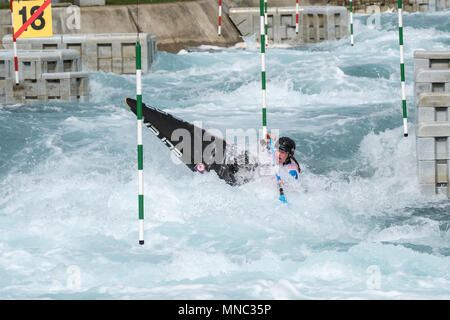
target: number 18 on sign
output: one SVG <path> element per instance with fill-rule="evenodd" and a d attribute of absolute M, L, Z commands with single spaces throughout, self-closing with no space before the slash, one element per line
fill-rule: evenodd
<path fill-rule="evenodd" d="M 12 12 L 13 16 L 14 38 L 48 37 L 52 37 L 52 23 L 51 4 L 51 0 L 31 0 L 27 1 L 13 1 Z"/>

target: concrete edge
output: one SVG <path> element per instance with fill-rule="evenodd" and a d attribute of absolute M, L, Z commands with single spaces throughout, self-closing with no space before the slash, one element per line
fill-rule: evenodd
<path fill-rule="evenodd" d="M 417 74 L 415 78 L 415 82 L 418 83 L 424 82 L 427 83 L 435 83 L 450 82 L 450 69 L 426 69 L 424 70 L 420 70 Z"/>
<path fill-rule="evenodd" d="M 414 58 L 425 59 L 450 59 L 450 51 L 431 51 L 421 50 L 418 50 L 414 51 Z"/>
<path fill-rule="evenodd" d="M 420 107 L 450 107 L 450 93 L 421 93 L 418 100 L 417 106 Z"/>
<path fill-rule="evenodd" d="M 450 123 L 446 122 L 444 123 L 420 124 L 418 125 L 417 130 L 417 138 L 438 137 L 449 137 L 450 135 Z"/>

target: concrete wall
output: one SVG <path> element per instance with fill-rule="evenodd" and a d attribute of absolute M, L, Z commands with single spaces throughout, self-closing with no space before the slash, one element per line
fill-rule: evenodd
<path fill-rule="evenodd" d="M 232 46 L 242 41 L 238 32 L 225 13 L 222 18 L 222 36 L 218 36 L 217 32 L 218 18 L 218 2 L 209 0 L 200 0 L 196 1 L 161 4 L 139 5 L 139 17 L 137 13 L 137 9 L 135 5 L 121 6 L 79 7 L 81 18 L 78 30 L 73 28 L 73 14 L 71 7 L 58 7 L 52 8 L 53 22 L 53 34 L 120 33 L 137 33 L 137 22 L 139 22 L 139 32 L 148 33 L 157 37 L 158 49 L 164 51 L 174 52 L 194 46 L 205 45 Z M 0 11 L 0 38 L 11 31 L 10 11 L 5 9 Z"/>
<path fill-rule="evenodd" d="M 268 7 L 268 42 L 269 46 L 291 45 L 299 45 L 323 41 L 340 39 L 344 37 L 348 34 L 348 18 L 347 11 L 344 7 L 326 6 L 307 6 L 301 8 L 300 16 L 299 31 L 297 35 L 296 31 L 296 11 L 295 7 Z M 243 36 L 259 35 L 260 33 L 260 8 L 230 8 L 230 17 L 240 31 Z M 261 39 L 257 36 L 256 39 L 258 43 Z"/>
<path fill-rule="evenodd" d="M 19 85 L 15 85 L 14 58 L 13 50 L 0 50 L 0 103 L 31 103 L 39 101 L 57 100 L 66 101 L 87 101 L 89 97 L 88 77 L 88 73 L 80 72 L 80 54 L 75 50 L 18 50 L 19 64 Z"/>
<path fill-rule="evenodd" d="M 59 49 L 74 49 L 78 51 L 81 57 L 82 71 L 96 71 L 111 72 L 119 74 L 134 74 L 136 70 L 136 65 L 135 61 L 136 55 L 135 47 L 136 43 L 137 35 L 133 33 L 124 34 L 120 33 L 107 33 L 103 34 L 89 34 L 55 35 L 51 37 L 17 39 L 17 47 L 20 49 L 34 50 Z M 144 74 L 149 72 L 151 65 L 156 58 L 157 46 L 155 37 L 145 33 L 139 33 L 139 39 L 141 46 L 141 69 Z M 9 49 L 13 48 L 12 35 L 5 35 L 2 42 L 5 48 Z"/>
<path fill-rule="evenodd" d="M 416 138 L 418 169 L 418 178 L 420 188 L 425 195 L 433 195 L 437 193 L 443 193 L 450 196 L 450 113 L 450 51 L 443 52 L 415 51 L 414 56 L 415 92 L 416 114 Z"/>

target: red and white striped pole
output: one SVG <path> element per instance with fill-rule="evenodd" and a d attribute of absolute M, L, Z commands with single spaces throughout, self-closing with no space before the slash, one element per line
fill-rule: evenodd
<path fill-rule="evenodd" d="M 221 33 L 221 22 L 222 18 L 221 20 L 222 12 L 222 0 L 219 0 L 219 9 L 218 26 L 218 34 L 220 37 Z"/>
<path fill-rule="evenodd" d="M 296 29 L 296 34 L 298 34 L 299 30 L 299 0 L 296 0 L 296 27 L 295 31 Z"/>
<path fill-rule="evenodd" d="M 19 80 L 18 65 L 17 50 L 16 39 L 14 35 L 15 34 L 14 29 L 13 4 L 13 0 L 10 0 L 11 15 L 12 33 L 13 42 L 14 56 L 15 73 L 15 77 L 16 85 L 20 84 L 19 83 Z"/>

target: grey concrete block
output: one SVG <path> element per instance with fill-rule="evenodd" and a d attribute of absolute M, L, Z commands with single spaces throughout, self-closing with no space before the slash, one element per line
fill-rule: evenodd
<path fill-rule="evenodd" d="M 446 137 L 450 136 L 450 123 L 430 123 L 420 124 L 419 122 L 417 132 L 417 136 L 418 138 L 427 137 Z"/>
<path fill-rule="evenodd" d="M 446 58 L 442 59 L 430 59 L 429 62 L 429 68 L 432 69 L 446 69 L 450 68 L 450 58 Z"/>
<path fill-rule="evenodd" d="M 346 7 L 322 6 L 302 6 L 300 12 L 299 34 L 295 34 L 296 20 L 296 14 L 295 7 L 268 7 L 268 38 L 269 46 L 290 45 L 298 45 L 329 40 L 341 39 L 348 34 L 348 19 Z M 242 35 L 247 36 L 255 35 L 259 43 L 260 25 L 260 16 L 259 7 L 246 8 L 230 8 L 230 18 L 237 27 Z"/>
<path fill-rule="evenodd" d="M 431 122 L 435 122 L 436 120 L 436 113 L 435 108 L 419 108 L 416 112 L 417 119 L 416 123 L 422 123 Z"/>
<path fill-rule="evenodd" d="M 76 65 L 80 59 L 78 52 L 71 50 L 18 50 L 19 69 L 20 79 L 37 79 L 44 72 L 62 72 L 64 69 L 64 63 L 70 61 Z M 6 60 L 13 61 L 14 57 L 12 50 L 0 50 L 0 60 Z M 13 63 L 9 63 L 11 77 L 14 74 Z M 43 71 L 47 69 L 51 71 Z"/>
<path fill-rule="evenodd" d="M 418 161 L 418 176 L 419 184 L 436 184 L 436 162 L 434 161 Z"/>
<path fill-rule="evenodd" d="M 421 161 L 424 160 L 435 160 L 435 141 L 434 137 L 430 137 L 432 138 L 417 138 L 416 142 L 417 160 Z"/>
<path fill-rule="evenodd" d="M 438 9 L 446 9 L 450 8 L 450 1 L 448 0 L 435 0 L 437 1 L 436 5 Z"/>
<path fill-rule="evenodd" d="M 430 68 L 430 60 L 425 58 L 414 58 L 414 79 L 416 79 L 417 73 L 422 70 L 426 70 Z"/>
<path fill-rule="evenodd" d="M 18 48 L 29 49 L 72 49 L 80 52 L 81 60 L 74 70 L 97 71 L 131 74 L 135 73 L 135 47 L 137 38 L 136 34 L 126 33 L 109 33 L 105 34 L 85 34 L 79 35 L 75 34 L 57 35 L 51 37 L 23 39 L 18 38 L 17 42 Z M 148 73 L 153 62 L 156 58 L 157 50 L 157 38 L 146 33 L 140 33 L 139 38 L 141 46 L 141 65 L 142 73 Z M 8 48 L 12 48 L 12 39 L 11 35 L 6 35 L 3 39 L 3 45 Z M 64 70 L 56 70 L 59 72 Z"/>
<path fill-rule="evenodd" d="M 435 159 L 438 160 L 446 160 L 450 159 L 449 152 L 449 141 L 448 137 L 436 137 L 434 143 L 435 141 Z"/>
<path fill-rule="evenodd" d="M 416 113 L 417 116 L 416 121 L 417 124 L 439 122 L 448 122 L 450 119 L 450 93 L 423 93 L 419 95 Z"/>
<path fill-rule="evenodd" d="M 271 7 L 269 6 L 267 15 L 268 23 L 268 29 L 267 40 L 270 45 L 277 45 L 294 42 L 300 43 L 300 35 L 295 34 L 295 7 Z M 230 8 L 230 18 L 237 27 L 242 35 L 247 36 L 256 35 L 257 42 L 259 42 L 260 26 L 260 18 L 259 7 L 249 8 Z"/>
<path fill-rule="evenodd" d="M 413 54 L 414 59 L 428 59 L 426 60 L 433 59 L 450 59 L 450 51 L 433 51 L 419 50 L 415 50 Z"/>
<path fill-rule="evenodd" d="M 10 76 L 10 61 L 5 59 L 0 59 L 0 77 L 4 78 L 9 78 Z"/>
<path fill-rule="evenodd" d="M 450 92 L 448 93 L 422 93 L 419 97 L 417 105 L 419 108 L 428 107 L 450 107 Z"/>
<path fill-rule="evenodd" d="M 449 174 L 450 148 L 450 117 L 449 113 L 450 107 L 450 52 L 439 52 L 417 51 L 414 54 L 414 66 L 415 82 L 414 91 L 416 107 L 416 149 L 417 153 L 419 186 L 423 194 L 430 195 L 441 193 L 445 194 L 449 197 L 449 190 L 448 186 L 450 173 Z"/>
<path fill-rule="evenodd" d="M 417 11 L 421 12 L 425 12 L 429 11 L 429 5 L 427 4 L 420 4 L 419 6 L 419 10 Z"/>
<path fill-rule="evenodd" d="M 13 50 L 0 50 L 0 61 L 4 61 L 0 65 L 4 65 L 4 69 L 8 68 L 9 76 L 1 82 L 2 88 L 1 92 L 3 93 L 0 99 L 0 103 L 30 103 L 40 101 L 56 100 L 71 101 L 88 100 L 89 90 L 88 85 L 88 73 L 76 72 L 70 72 L 76 70 L 80 57 L 78 51 L 65 49 L 65 50 L 18 50 L 20 85 L 15 85 L 13 65 Z"/>
<path fill-rule="evenodd" d="M 425 83 L 415 82 L 414 91 L 415 100 L 417 101 L 417 97 L 424 93 L 429 93 L 433 92 L 433 87 L 432 83 Z"/>
<path fill-rule="evenodd" d="M 419 71 L 415 79 L 416 83 L 449 83 L 450 81 L 450 69 L 434 70 L 429 69 L 431 70 L 423 70 Z"/>
<path fill-rule="evenodd" d="M 420 71 L 424 70 L 435 69 L 450 69 L 450 51 L 430 51 L 418 50 L 414 52 L 414 78 L 417 79 L 417 75 Z"/>
<path fill-rule="evenodd" d="M 435 112 L 435 121 L 438 122 L 448 122 L 449 118 L 449 108 L 445 107 L 439 107 L 437 108 L 433 108 Z"/>
<path fill-rule="evenodd" d="M 448 161 L 446 160 L 442 160 L 444 161 L 436 161 L 436 183 L 439 184 L 448 184 Z"/>
<path fill-rule="evenodd" d="M 430 138 L 417 138 L 416 142 L 417 156 L 417 161 L 428 160 L 450 160 L 450 139 L 447 137 L 432 137 Z"/>
<path fill-rule="evenodd" d="M 434 137 L 430 137 L 432 138 L 417 138 L 416 142 L 417 160 L 421 161 L 424 160 L 435 160 L 435 141 Z"/>

